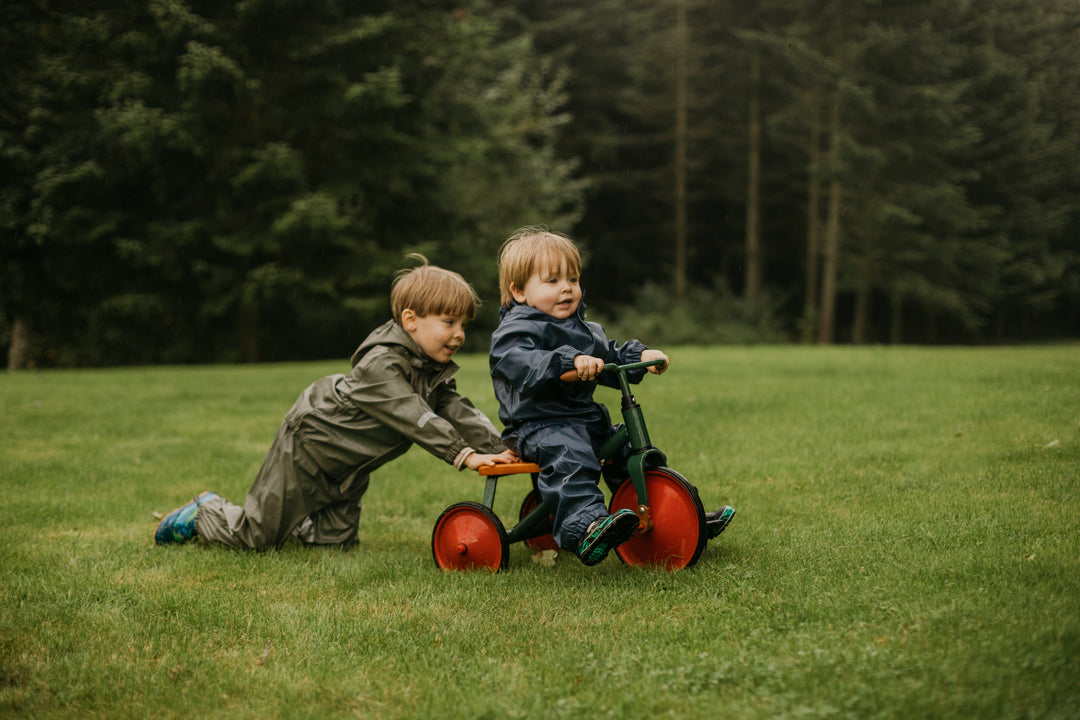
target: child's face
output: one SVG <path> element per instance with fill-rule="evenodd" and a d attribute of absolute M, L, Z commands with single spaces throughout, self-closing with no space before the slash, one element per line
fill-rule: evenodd
<path fill-rule="evenodd" d="M 570 273 L 564 261 L 556 270 L 545 266 L 529 277 L 523 289 L 511 284 L 511 291 L 516 301 L 538 309 L 555 318 L 564 319 L 576 313 L 582 297 L 582 290 L 577 276 Z"/>
<path fill-rule="evenodd" d="M 465 338 L 465 320 L 461 317 L 444 314 L 435 314 L 422 317 L 409 308 L 402 312 L 401 322 L 403 327 L 427 356 L 440 363 L 447 363 L 461 346 Z"/>

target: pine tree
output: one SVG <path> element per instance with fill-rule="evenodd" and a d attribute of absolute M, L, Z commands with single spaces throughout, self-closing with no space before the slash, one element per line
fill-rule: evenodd
<path fill-rule="evenodd" d="M 170 2 L 53 4 L 26 26 L 42 29 L 42 42 L 24 52 L 28 78 L 12 91 L 20 111 L 2 131 L 25 148 L 4 154 L 26 180 L 3 218 L 20 239 L 19 252 L 5 250 L 4 273 L 27 280 L 3 293 L 5 316 L 25 309 L 33 327 L 58 327 L 54 342 L 67 349 L 57 362 L 136 362 L 341 356 L 372 323 L 385 317 L 388 280 L 406 252 L 419 251 L 478 278 L 493 287 L 492 259 L 500 237 L 537 216 L 572 221 L 579 209 L 580 188 L 571 178 L 572 164 L 554 154 L 562 117 L 560 75 L 532 52 L 527 37 L 506 42 L 499 33 L 500 16 L 485 4 L 397 3 L 382 10 L 337 0 L 252 0 L 238 4 L 174 0 Z M 34 298 L 54 297 L 56 312 Z M 65 325 L 48 322 L 62 307 Z M 30 286 L 35 277 L 48 284 L 45 291 Z"/>

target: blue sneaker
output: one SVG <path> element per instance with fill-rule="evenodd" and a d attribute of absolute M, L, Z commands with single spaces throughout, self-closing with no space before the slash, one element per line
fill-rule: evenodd
<path fill-rule="evenodd" d="M 706 514 L 706 526 L 709 540 L 713 539 L 723 532 L 733 518 L 736 512 L 734 508 L 730 506 L 724 506 L 716 511 Z"/>
<path fill-rule="evenodd" d="M 589 566 L 595 565 L 603 561 L 611 550 L 629 540 L 636 534 L 639 524 L 638 515 L 631 510 L 623 508 L 610 515 L 600 518 L 592 522 L 588 528 L 578 550 L 578 555 L 584 565 Z"/>
<path fill-rule="evenodd" d="M 182 544 L 192 539 L 195 535 L 195 516 L 200 505 L 210 500 L 216 499 L 220 497 L 212 492 L 203 492 L 197 496 L 190 502 L 171 512 L 160 521 L 155 530 L 155 541 L 158 545 L 175 544 Z"/>

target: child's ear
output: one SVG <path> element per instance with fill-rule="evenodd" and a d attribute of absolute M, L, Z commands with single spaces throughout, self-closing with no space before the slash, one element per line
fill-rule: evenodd
<path fill-rule="evenodd" d="M 407 308 L 402 311 L 401 320 L 401 325 L 407 332 L 411 332 L 415 331 L 417 327 L 416 322 L 418 316 L 414 310 Z"/>
<path fill-rule="evenodd" d="M 525 304 L 526 300 L 526 297 L 524 292 L 514 284 L 512 282 L 509 286 L 510 292 L 514 299 L 519 303 Z"/>

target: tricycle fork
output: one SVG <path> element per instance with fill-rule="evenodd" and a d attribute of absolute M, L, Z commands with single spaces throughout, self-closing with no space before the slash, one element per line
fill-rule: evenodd
<path fill-rule="evenodd" d="M 627 470 L 636 492 L 638 501 L 635 511 L 639 517 L 639 532 L 648 532 L 653 528 L 645 479 L 646 469 L 665 466 L 667 461 L 663 452 L 647 443 L 649 437 L 645 434 L 646 445 L 632 450 L 627 460 Z M 615 457 L 629 440 L 632 448 L 637 444 L 633 436 L 633 428 L 628 424 L 619 427 L 610 439 L 601 446 L 597 455 L 603 461 Z M 644 431 L 643 423 L 639 426 Z M 624 418 L 628 419 L 624 412 Z"/>

